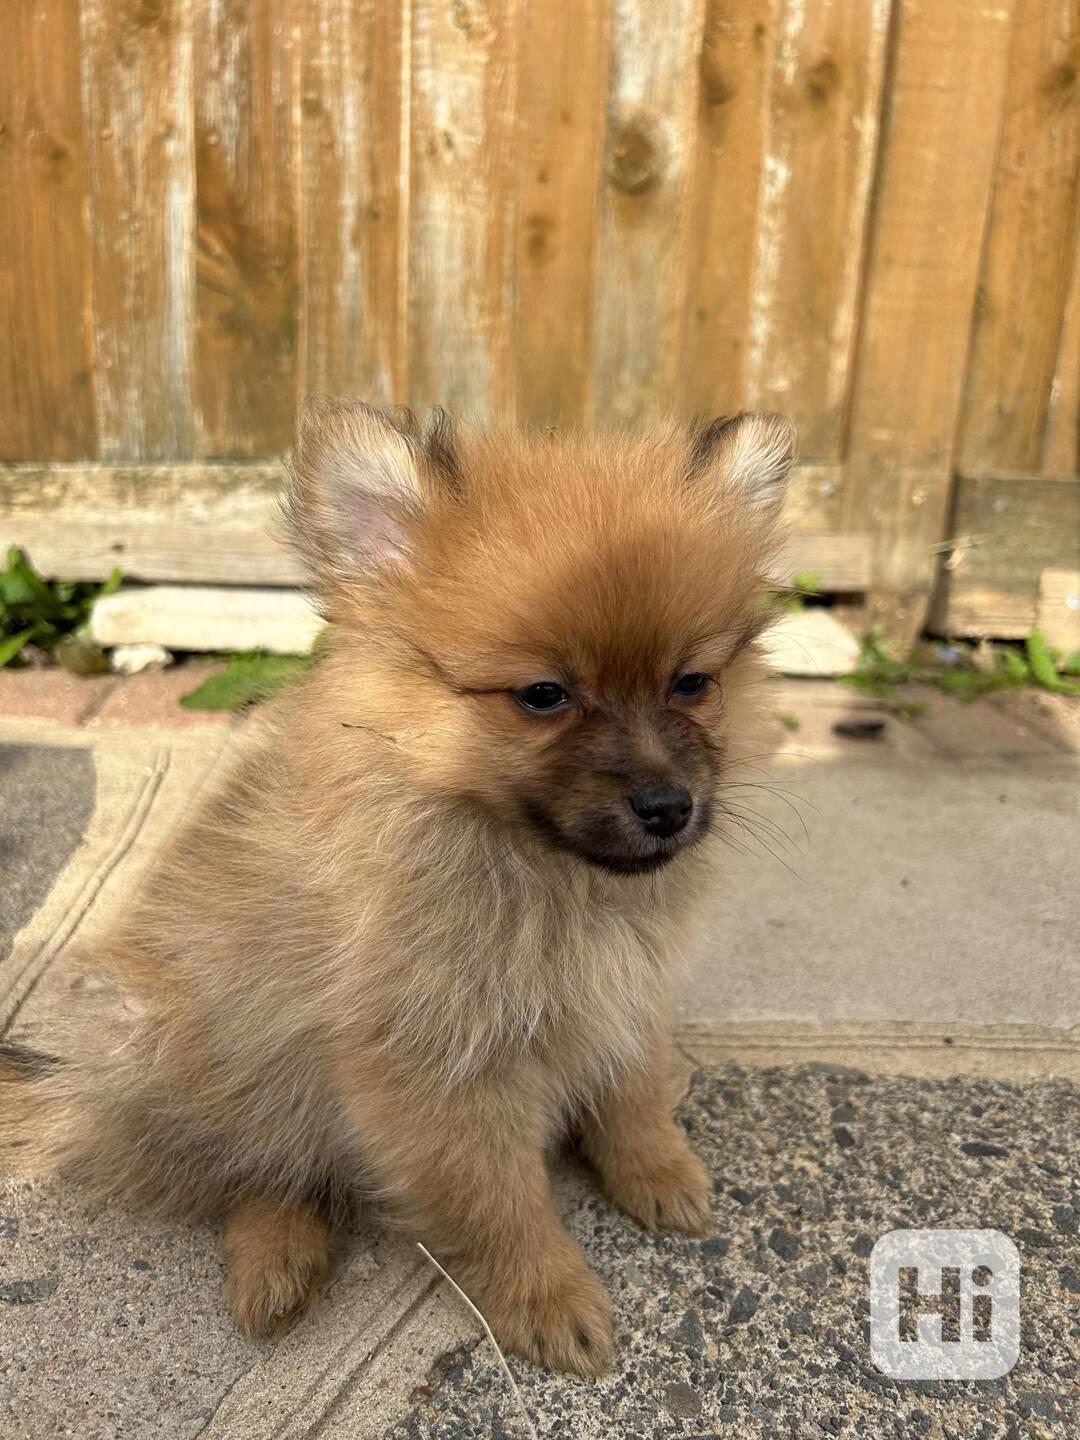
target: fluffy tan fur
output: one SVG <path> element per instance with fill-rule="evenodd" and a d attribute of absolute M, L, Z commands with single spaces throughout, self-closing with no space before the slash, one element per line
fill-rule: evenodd
<path fill-rule="evenodd" d="M 300 431 L 289 506 L 330 625 L 326 651 L 304 683 L 277 705 L 265 735 L 165 855 L 130 916 L 96 961 L 138 1002 L 139 1018 L 120 1046 L 78 1034 L 55 1066 L 0 1065 L 0 1146 L 13 1162 L 55 1166 L 102 1195 L 172 1213 L 227 1216 L 230 1305 L 245 1330 L 270 1331 L 302 1309 L 327 1271 L 331 1228 L 351 1193 L 372 1194 L 435 1253 L 483 1311 L 504 1346 L 545 1364 L 596 1373 L 606 1365 L 612 1336 L 607 1297 L 553 1209 L 545 1155 L 571 1125 L 611 1197 L 645 1224 L 703 1230 L 709 1219 L 709 1181 L 668 1113 L 666 1027 L 673 968 L 715 863 L 724 777 L 750 747 L 772 523 L 794 447 L 789 425 L 776 417 L 746 417 L 687 435 L 673 426 L 644 436 L 555 436 L 452 429 L 440 415 L 426 428 L 343 401 L 311 405 Z M 653 842 L 625 804 L 626 786 L 658 776 L 687 783 L 696 807 L 686 834 Z M 563 683 L 573 702 L 554 715 L 529 714 L 517 698 L 530 683 Z M 688 670 L 711 677 L 702 697 L 679 697 L 672 680 Z"/>

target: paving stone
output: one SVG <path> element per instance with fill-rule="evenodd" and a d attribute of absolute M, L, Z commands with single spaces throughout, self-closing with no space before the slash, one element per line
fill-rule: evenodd
<path fill-rule="evenodd" d="M 770 666 L 779 673 L 792 676 L 824 677 L 851 673 L 856 667 L 859 655 L 859 642 L 851 630 L 822 607 L 810 607 L 788 613 L 763 637 L 763 648 Z"/>
<path fill-rule="evenodd" d="M 57 667 L 38 669 L 14 670 L 6 667 L 0 671 L 0 719 L 39 719 L 70 727 L 76 726 L 99 706 L 118 682 L 111 676 L 75 676 Z"/>
<path fill-rule="evenodd" d="M 1045 734 L 1045 728 L 1034 723 L 1028 709 L 1004 704 L 991 695 L 968 704 L 928 687 L 903 687 L 897 699 L 925 707 L 922 713 L 910 722 L 914 729 L 946 753 L 958 757 L 1052 754 L 1059 749 Z"/>
<path fill-rule="evenodd" d="M 260 649 L 287 654 L 307 654 L 324 623 L 303 591 L 288 589 L 250 589 L 242 587 L 165 586 L 129 587 L 96 601 L 91 618 L 91 634 L 99 645 L 110 646 L 153 643 L 175 651 L 238 652 Z"/>
<path fill-rule="evenodd" d="M 196 688 L 211 674 L 219 673 L 222 667 L 202 664 L 187 664 L 157 673 L 145 673 L 125 678 L 111 691 L 99 710 L 87 724 L 90 730 L 119 726 L 179 729 L 230 724 L 235 718 L 230 711 L 189 711 L 180 705 L 180 698 Z"/>

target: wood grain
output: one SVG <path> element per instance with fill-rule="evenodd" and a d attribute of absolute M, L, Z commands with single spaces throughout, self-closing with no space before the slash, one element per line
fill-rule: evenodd
<path fill-rule="evenodd" d="M 33 458 L 62 460 L 93 456 L 96 450 L 89 325 L 89 236 L 85 216 L 87 176 L 79 84 L 78 0 L 63 0 L 46 7 L 34 0 L 8 0 L 0 57 L 0 439 L 0 456 L 9 459 Z"/>
<path fill-rule="evenodd" d="M 0 546 L 20 544 L 45 576 L 100 581 L 119 565 L 127 579 L 278 585 L 300 583 L 303 571 L 283 544 L 279 510 L 283 473 L 277 464 L 0 467 Z"/>
<path fill-rule="evenodd" d="M 746 401 L 746 368 L 767 109 L 767 93 L 775 46 L 773 16 L 779 0 L 707 0 L 698 66 L 699 78 L 687 256 L 688 273 L 680 408 L 686 416 L 730 414 L 744 408 Z"/>
<path fill-rule="evenodd" d="M 417 4 L 412 19 L 410 224 L 409 233 L 409 395 L 416 405 L 440 403 L 461 414 L 508 417 L 513 414 L 515 370 L 512 351 L 515 202 L 517 187 L 514 120 L 522 0 L 459 0 L 437 3 Z"/>
<path fill-rule="evenodd" d="M 933 547 L 944 538 L 948 514 L 954 441 L 977 279 L 980 242 L 987 210 L 1006 73 L 1011 6 L 972 7 L 905 0 L 898 13 L 888 127 L 881 154 L 853 407 L 843 529 L 875 533 L 874 584 L 870 610 L 902 640 L 917 633 L 924 619 L 936 562 Z M 978 76 L 978 83 L 960 83 L 956 65 L 963 54 L 965 75 Z"/>
<path fill-rule="evenodd" d="M 106 0 L 81 0 L 82 83 L 90 177 L 94 330 L 100 456 L 109 460 L 183 459 L 195 453 L 194 392 L 194 173 L 191 0 L 141 0 L 123 7 Z"/>
<path fill-rule="evenodd" d="M 278 510 L 284 475 L 279 464 L 252 463 L 131 466 L 0 466 L 0 546 L 23 544 L 42 573 L 65 579 L 104 579 L 116 565 L 131 579 L 262 585 L 300 584 L 304 572 L 286 547 Z M 826 591 L 859 591 L 870 581 L 871 541 L 864 535 L 819 533 L 793 535 L 776 573 L 785 580 L 795 573 L 814 572 Z M 792 483 L 797 491 L 804 484 L 797 471 Z"/>
<path fill-rule="evenodd" d="M 694 163 L 694 129 L 704 17 L 704 0 L 672 0 L 662 7 L 645 0 L 613 0 L 612 60 L 605 149 L 605 177 L 600 204 L 598 269 L 595 288 L 592 387 L 594 417 L 603 421 L 641 421 L 671 409 L 680 383 L 684 312 L 689 283 L 687 238 L 689 189 Z"/>
<path fill-rule="evenodd" d="M 1042 571 L 1075 569 L 1080 521 L 1080 480 L 1001 475 L 958 479 L 954 512 L 955 568 L 946 569 L 934 619 L 936 629 L 945 634 L 1018 638 L 1025 636 L 1035 624 Z"/>
<path fill-rule="evenodd" d="M 297 53 L 293 31 L 293 0 L 264 0 L 243 10 L 228 0 L 205 0 L 196 8 L 193 53 L 195 112 L 198 450 L 204 455 L 231 456 L 276 453 L 291 442 L 294 409 L 298 288 L 294 177 L 299 171 L 293 128 Z"/>
<path fill-rule="evenodd" d="M 1047 424 L 1043 455 L 1043 471 L 1049 475 L 1080 474 L 1080 243 L 1077 244 L 1071 284 L 1062 325 L 1060 346 L 1047 411 Z M 1080 240 L 1080 217 L 1078 217 L 1078 240 Z"/>
<path fill-rule="evenodd" d="M 1080 568 L 1068 569 L 1046 568 L 1040 573 L 1035 624 L 1049 645 L 1057 648 L 1066 656 L 1080 651 Z"/>
<path fill-rule="evenodd" d="M 854 5 L 848 0 L 782 0 L 778 10 L 761 189 L 755 235 L 755 259 L 746 336 L 745 405 L 790 412 L 799 426 L 801 454 L 808 460 L 839 459 L 843 452 L 870 190 L 877 150 L 891 0 L 868 0 Z"/>
<path fill-rule="evenodd" d="M 303 224 L 299 385 L 300 391 L 350 394 L 375 402 L 400 402 L 406 395 L 406 246 L 408 219 L 408 5 L 373 0 L 304 0 L 300 13 L 302 57 L 301 94 Z"/>
<path fill-rule="evenodd" d="M 595 262 L 596 201 L 601 176 L 610 32 L 610 0 L 582 0 L 574 8 L 532 3 L 523 9 L 517 108 L 517 204 L 513 349 L 516 375 L 516 418 L 522 423 L 573 425 L 583 421 L 589 409 L 592 286 Z"/>
<path fill-rule="evenodd" d="M 1058 357 L 1064 309 L 1077 250 L 1076 210 L 1080 171 L 1080 6 L 1076 0 L 1017 0 L 1004 102 L 1003 124 L 976 308 L 960 450 L 960 469 L 969 474 L 990 469 L 1041 470 L 1051 386 Z"/>

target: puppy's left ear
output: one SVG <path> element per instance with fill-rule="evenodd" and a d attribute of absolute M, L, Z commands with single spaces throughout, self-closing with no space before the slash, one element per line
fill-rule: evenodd
<path fill-rule="evenodd" d="M 690 457 L 691 473 L 703 477 L 714 485 L 716 493 L 736 494 L 763 523 L 771 524 L 778 518 L 788 477 L 797 456 L 796 428 L 788 416 L 771 412 L 744 412 L 734 417 L 717 419 L 698 428 L 691 437 Z"/>

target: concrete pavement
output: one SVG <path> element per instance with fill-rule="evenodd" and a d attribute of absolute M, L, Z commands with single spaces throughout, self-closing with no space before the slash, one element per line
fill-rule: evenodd
<path fill-rule="evenodd" d="M 731 792 L 753 830 L 739 831 L 679 1013 L 679 1114 L 716 1176 L 716 1234 L 704 1242 L 644 1235 L 606 1205 L 570 1159 L 559 1176 L 563 1210 L 615 1296 L 620 1341 L 616 1373 L 596 1385 L 513 1366 L 538 1434 L 609 1436 L 1050 1436 L 1079 1434 L 1076 1311 L 1080 1272 L 1075 1109 L 1080 1072 L 1078 707 L 1026 695 L 964 707 L 936 695 L 911 726 L 888 716 L 880 740 L 839 740 L 834 721 L 878 712 L 868 701 L 828 682 L 775 683 L 781 753 L 764 776 L 784 789 Z M 0 1183 L 0 1433 L 14 1437 L 342 1437 L 496 1436 L 528 1433 L 476 1321 L 416 1250 L 363 1212 L 321 1306 L 277 1346 L 251 1347 L 234 1332 L 224 1309 L 216 1234 L 94 1208 L 61 1185 Z M 72 681 L 0 674 L 0 1031 L 45 1040 L 52 1018 L 70 1006 L 99 1006 L 105 1024 L 112 1000 L 67 963 L 73 941 L 108 923 L 165 837 L 228 760 L 245 722 L 179 711 L 175 697 L 195 682 L 178 670 L 126 681 Z M 987 1225 L 1013 1235 L 1025 1261 L 1025 1347 L 1015 1371 L 996 1382 L 890 1382 L 871 1367 L 865 1336 L 867 1253 L 879 1233 L 912 1225 Z"/>

